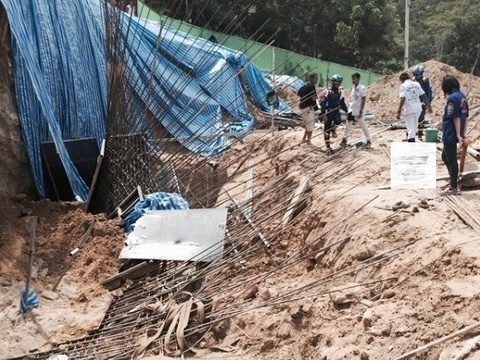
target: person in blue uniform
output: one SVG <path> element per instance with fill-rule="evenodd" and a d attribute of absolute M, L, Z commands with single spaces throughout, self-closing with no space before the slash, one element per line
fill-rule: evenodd
<path fill-rule="evenodd" d="M 447 99 L 444 111 L 442 126 L 443 133 L 442 138 L 443 146 L 442 159 L 446 166 L 449 174 L 450 181 L 442 195 L 446 196 L 459 194 L 458 183 L 457 143 L 464 147 L 465 135 L 468 123 L 469 107 L 468 102 L 465 96 L 460 90 L 460 85 L 457 79 L 453 76 L 448 75 L 443 78 L 442 85 L 442 89 Z"/>
<path fill-rule="evenodd" d="M 412 80 L 418 82 L 422 88 L 430 104 L 432 103 L 433 97 L 433 92 L 429 78 L 423 76 L 425 70 L 423 66 L 419 64 L 415 66 L 412 72 L 413 76 Z M 421 98 L 422 104 L 422 111 L 419 117 L 418 121 L 420 128 L 425 120 L 426 111 L 427 109 L 427 105 Z M 423 135 L 423 130 L 419 130 L 418 135 L 421 139 Z"/>
<path fill-rule="evenodd" d="M 337 137 L 336 130 L 335 132 L 336 126 L 341 125 L 341 118 L 340 109 L 348 113 L 348 109 L 341 86 L 343 79 L 339 74 L 334 74 L 330 80 L 331 84 L 329 88 L 324 91 L 321 97 L 320 105 L 323 114 L 325 114 L 324 131 L 324 136 L 327 152 L 331 152 L 330 136 Z"/>

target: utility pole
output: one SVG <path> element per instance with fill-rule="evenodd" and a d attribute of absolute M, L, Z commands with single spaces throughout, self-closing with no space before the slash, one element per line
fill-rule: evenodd
<path fill-rule="evenodd" d="M 410 0 L 405 0 L 405 43 L 404 64 L 404 70 L 407 70 L 409 67 L 409 40 L 410 12 Z"/>

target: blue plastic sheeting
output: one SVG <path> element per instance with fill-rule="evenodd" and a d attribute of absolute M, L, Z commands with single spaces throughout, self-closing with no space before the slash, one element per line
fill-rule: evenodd
<path fill-rule="evenodd" d="M 102 47 L 101 36 L 94 25 L 92 15 L 88 6 L 83 1 L 35 1 L 1 0 L 7 12 L 12 32 L 12 45 L 15 62 L 15 85 L 19 115 L 27 153 L 32 169 L 33 179 L 40 197 L 46 197 L 45 176 L 42 165 L 40 149 L 40 141 L 54 141 L 74 193 L 78 200 L 86 200 L 88 190 L 71 161 L 62 139 L 91 137 L 102 138 L 105 130 L 106 102 L 106 87 L 104 61 L 102 57 Z"/>
<path fill-rule="evenodd" d="M 245 94 L 238 76 L 238 72 L 243 69 L 248 87 L 255 102 L 259 106 L 265 111 L 270 111 L 271 107 L 267 104 L 266 95 L 274 89 L 261 69 L 254 65 L 249 58 L 242 53 L 198 37 L 191 36 L 185 33 L 170 28 L 165 24 L 142 19 L 133 18 L 133 21 L 137 21 L 148 29 L 152 33 L 153 45 L 155 45 L 155 40 L 161 31 L 162 41 L 157 44 L 160 51 L 173 58 L 192 71 L 195 78 L 208 93 L 234 117 L 248 123 L 243 126 L 252 128 L 253 119 L 248 111 Z M 283 112 L 291 112 L 291 108 L 284 102 L 280 101 L 279 110 Z"/>
<path fill-rule="evenodd" d="M 147 195 L 142 201 L 137 203 L 132 211 L 122 222 L 122 226 L 129 232 L 133 230 L 136 222 L 149 210 L 188 210 L 190 207 L 187 201 L 177 193 L 168 193 L 158 192 Z"/>
<path fill-rule="evenodd" d="M 36 308 L 38 308 L 39 304 L 39 297 L 37 293 L 31 290 L 23 289 L 20 295 L 20 310 L 22 314 L 25 314 Z"/>
<path fill-rule="evenodd" d="M 283 84 L 288 86 L 292 88 L 297 91 L 302 87 L 305 83 L 297 77 L 293 76 L 285 75 L 281 75 L 279 76 L 275 76 L 275 82 L 278 84 Z"/>
<path fill-rule="evenodd" d="M 0 0 L 6 8 L 12 32 L 12 44 L 15 63 L 15 82 L 20 121 L 35 184 L 40 197 L 46 197 L 46 177 L 41 159 L 40 142 L 54 141 L 76 199 L 84 202 L 88 189 L 72 162 L 62 140 L 95 137 L 99 143 L 105 137 L 107 113 L 107 85 L 103 4 L 100 0 Z M 255 102 L 267 111 L 266 94 L 272 90 L 272 86 L 261 70 L 254 65 L 241 53 L 142 19 L 133 18 L 123 13 L 121 28 L 128 79 L 137 99 L 135 111 L 139 125 L 144 119 L 143 102 L 147 103 L 150 111 L 158 116 L 163 126 L 190 150 L 206 156 L 216 155 L 228 146 L 228 138 L 217 135 L 223 132 L 234 132 L 240 135 L 252 129 L 255 121 L 248 111 L 244 86 L 248 88 Z M 223 113 L 228 113 L 233 121 L 223 122 Z M 290 111 L 287 105 L 281 102 L 280 111 Z M 238 75 L 238 70 L 243 70 L 244 84 Z M 161 28 L 162 40 L 156 41 Z"/>
<path fill-rule="evenodd" d="M 158 116 L 163 126 L 191 151 L 198 152 L 205 156 L 211 156 L 224 149 L 228 145 L 227 138 L 218 135 L 227 130 L 222 123 L 222 107 L 204 91 L 198 82 L 193 79 L 177 66 L 158 53 L 153 56 L 152 52 L 158 39 L 142 26 L 123 15 L 122 32 L 127 44 L 124 60 L 130 70 L 129 81 L 138 97 L 149 96 L 147 104 L 150 111 Z M 199 136 L 196 140 L 192 141 L 192 136 Z M 253 127 L 253 119 L 249 126 Z"/>

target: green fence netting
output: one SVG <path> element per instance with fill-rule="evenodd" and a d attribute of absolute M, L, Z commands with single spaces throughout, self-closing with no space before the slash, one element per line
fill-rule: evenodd
<path fill-rule="evenodd" d="M 243 51 L 247 56 L 254 58 L 254 63 L 262 69 L 268 72 L 272 71 L 273 64 L 275 64 L 275 73 L 279 75 L 287 75 L 296 76 L 303 80 L 307 78 L 309 73 L 314 72 L 320 75 L 320 86 L 325 86 L 327 78 L 334 74 L 340 74 L 345 79 L 349 79 L 352 74 L 356 72 L 360 73 L 363 83 L 367 85 L 377 81 L 382 75 L 376 73 L 347 66 L 306 56 L 280 48 L 271 46 L 265 47 L 265 44 L 249 40 L 236 36 L 228 35 L 199 27 L 193 25 L 182 21 L 169 18 L 159 14 L 139 0 L 138 1 L 137 8 L 139 17 L 146 18 L 155 21 L 165 21 L 168 26 L 176 30 L 187 32 L 194 36 L 198 36 L 205 39 L 209 39 L 213 36 L 220 43 L 235 50 Z M 275 58 L 273 63 L 273 53 Z"/>

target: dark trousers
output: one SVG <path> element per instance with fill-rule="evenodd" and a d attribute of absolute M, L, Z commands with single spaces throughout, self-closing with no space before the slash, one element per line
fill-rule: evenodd
<path fill-rule="evenodd" d="M 457 143 L 450 143 L 444 142 L 443 145 L 442 160 L 445 164 L 448 170 L 450 178 L 450 184 L 452 188 L 457 188 L 458 177 L 458 173 L 459 169 L 458 170 L 457 153 Z"/>

